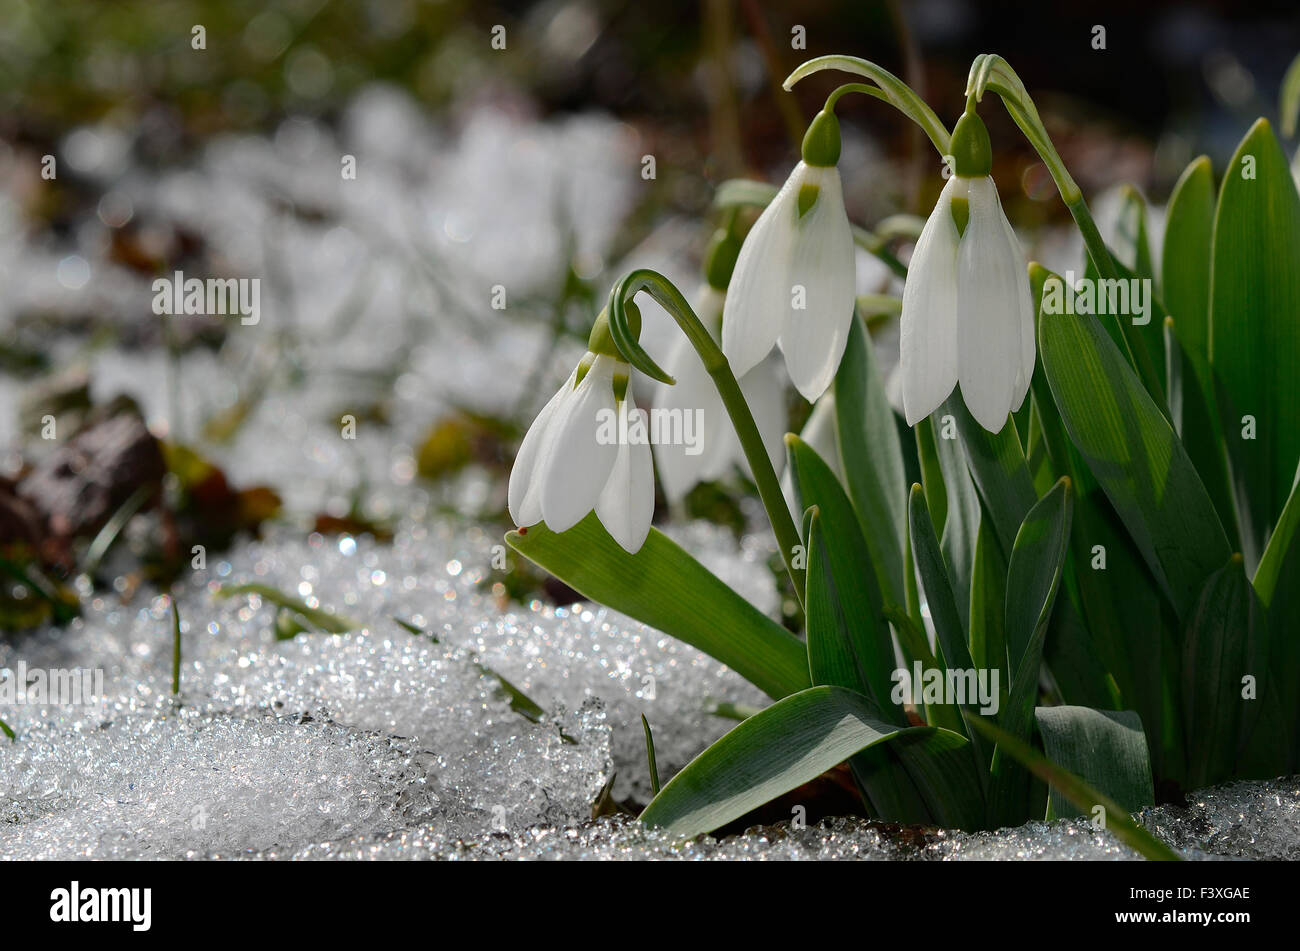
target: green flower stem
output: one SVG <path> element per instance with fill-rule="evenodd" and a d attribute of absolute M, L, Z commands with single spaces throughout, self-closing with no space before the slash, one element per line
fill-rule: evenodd
<path fill-rule="evenodd" d="M 861 92 L 888 102 L 917 124 L 927 135 L 942 157 L 950 152 L 950 136 L 946 128 L 933 111 L 905 82 L 890 72 L 875 64 L 859 58 L 841 55 L 829 55 L 812 59 L 799 66 L 784 80 L 783 87 L 788 91 L 799 81 L 812 73 L 828 69 L 843 71 L 866 77 L 874 83 L 875 87 L 862 84 L 849 84 L 836 90 L 827 101 L 827 109 L 831 109 L 840 96 L 847 92 Z"/>
<path fill-rule="evenodd" d="M 786 505 L 779 481 L 753 417 L 725 355 L 677 288 L 663 275 L 648 269 L 638 269 L 624 276 L 611 291 L 608 309 L 610 330 L 617 347 L 630 364 L 655 380 L 671 385 L 676 382 L 648 356 L 628 327 L 625 305 L 640 291 L 645 291 L 671 315 L 696 351 L 715 385 L 741 444 L 801 606 L 804 602 L 805 570 L 794 565 L 796 553 L 801 549 L 802 541 Z"/>
<path fill-rule="evenodd" d="M 1051 175 L 1064 203 L 1070 211 L 1082 236 L 1089 257 L 1100 278 L 1107 280 L 1117 279 L 1119 275 L 1079 187 L 1072 177 L 1054 146 L 1031 98 L 1018 76 L 1006 61 L 998 54 L 981 54 L 973 61 L 967 85 L 968 102 L 981 100 L 985 91 L 992 91 L 999 96 L 1009 114 L 1038 154 Z M 1124 356 L 1137 373 L 1148 393 L 1166 417 L 1170 417 L 1163 388 L 1145 344 L 1132 324 L 1117 315 L 1111 315 L 1119 331 L 1119 339 Z"/>

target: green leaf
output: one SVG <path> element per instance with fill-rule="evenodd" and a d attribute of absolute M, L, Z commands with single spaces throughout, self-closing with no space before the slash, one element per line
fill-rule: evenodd
<path fill-rule="evenodd" d="M 1005 692 L 1010 682 L 1006 641 L 1006 624 L 1005 601 L 1007 590 L 1007 564 L 988 518 L 981 518 L 979 522 L 971 580 L 969 618 L 969 641 L 972 658 L 978 667 L 999 670 L 999 684 Z"/>
<path fill-rule="evenodd" d="M 974 666 L 966 639 L 966 633 L 959 614 L 922 489 L 913 485 L 909 508 L 912 545 L 918 571 L 944 664 L 949 669 L 972 669 Z"/>
<path fill-rule="evenodd" d="M 1094 805 L 1105 805 L 1111 820 L 1117 810 L 1126 815 L 1154 803 L 1153 783 L 1145 735 L 1140 718 L 1134 711 L 1104 711 L 1078 706 L 1038 707 L 1035 713 L 1047 758 L 1079 776 L 1104 797 L 1081 801 L 1059 787 L 1049 800 L 1049 818 L 1074 815 L 1090 816 Z M 1118 809 L 1108 805 L 1106 799 L 1113 800 Z"/>
<path fill-rule="evenodd" d="M 1291 747 L 1291 764 L 1281 772 L 1292 772 L 1300 759 L 1300 749 L 1296 745 L 1300 728 L 1300 678 L 1286 673 L 1300 670 L 1300 472 L 1299 468 L 1288 501 L 1269 541 L 1253 580 L 1255 593 L 1266 610 L 1269 639 L 1269 671 L 1282 673 L 1271 678 L 1272 689 L 1265 692 L 1261 715 L 1264 719 L 1247 751 L 1245 768 L 1259 775 L 1259 762 L 1272 763 L 1278 746 Z"/>
<path fill-rule="evenodd" d="M 802 643 L 773 620 L 765 616 L 664 535 L 653 528 L 639 553 L 631 555 L 609 536 L 593 513 L 567 532 L 554 534 L 541 523 L 523 533 L 509 532 L 505 540 L 514 549 L 585 596 L 685 642 L 724 663 L 776 700 L 809 685 L 806 649 Z"/>
<path fill-rule="evenodd" d="M 1217 399 L 1232 465 L 1246 566 L 1252 570 L 1257 565 L 1273 523 L 1285 503 L 1300 454 L 1300 402 L 1294 395 L 1300 372 L 1300 199 L 1286 158 L 1266 119 L 1256 121 L 1227 166 L 1215 216 L 1210 334 L 1210 361 L 1217 384 Z M 1254 417 L 1256 430 L 1253 440 L 1242 437 L 1244 416 Z"/>
<path fill-rule="evenodd" d="M 1067 562 L 1066 589 L 1086 625 L 1071 626 L 1068 610 L 1056 611 L 1045 649 L 1050 668 L 1067 702 L 1107 709 L 1135 708 L 1152 727 L 1164 723 L 1165 665 L 1170 665 L 1169 677 L 1176 677 L 1178 623 L 1173 609 L 1080 452 L 1069 438 L 1040 363 L 1032 380 L 1035 405 L 1039 406 L 1044 439 L 1054 470 L 1071 478 L 1074 498 L 1070 557 Z M 1159 773 L 1167 760 L 1173 771 L 1180 771 L 1182 735 L 1175 722 L 1169 724 L 1168 743 L 1153 741 L 1152 756 Z M 1043 287 L 1051 273 L 1031 264 L 1031 285 L 1040 304 Z"/>
<path fill-rule="evenodd" d="M 1162 253 L 1161 286 L 1166 312 L 1174 318 L 1181 342 L 1192 359 L 1199 362 L 1203 370 L 1208 367 L 1209 339 L 1210 270 L 1215 198 L 1215 192 L 1210 160 L 1203 155 L 1187 166 L 1178 181 L 1169 200 Z"/>
<path fill-rule="evenodd" d="M 1271 605 L 1280 580 L 1284 575 L 1288 560 L 1293 560 L 1297 550 L 1297 531 L 1300 527 L 1300 469 L 1298 467 L 1288 499 L 1254 575 L 1253 583 L 1257 594 L 1266 607 Z"/>
<path fill-rule="evenodd" d="M 1241 555 L 1235 555 L 1208 579 L 1185 629 L 1183 644 L 1182 714 L 1188 754 L 1187 784 L 1194 789 L 1234 777 L 1240 756 L 1259 719 L 1260 698 L 1274 688 L 1267 658 L 1267 631 L 1264 624 L 1263 611 L 1245 575 Z M 1290 750 L 1275 742 L 1276 768 L 1267 772 L 1270 776 L 1290 771 Z M 1256 677 L 1257 697 L 1243 699 L 1243 676 Z M 1276 670 L 1277 677 L 1294 679 L 1294 671 Z"/>
<path fill-rule="evenodd" d="M 808 444 L 792 434 L 786 436 L 792 480 L 802 508 L 811 512 L 805 543 L 808 549 L 807 652 L 813 683 L 840 686 L 861 692 L 877 705 L 879 717 L 905 723 L 903 711 L 889 702 L 895 659 L 893 644 L 872 569 L 872 561 L 851 504 L 835 474 Z"/>
<path fill-rule="evenodd" d="M 1230 555 L 1228 543 L 1212 502 L 1176 434 L 1107 334 L 1094 318 L 1053 314 L 1040 320 L 1039 340 L 1044 372 L 1064 426 L 1181 618 L 1187 615 L 1203 581 Z"/>
<path fill-rule="evenodd" d="M 684 840 L 717 829 L 759 806 L 810 781 L 858 753 L 881 744 L 894 744 L 934 764 L 928 776 L 934 784 L 933 795 L 950 803 L 950 809 L 966 802 L 971 821 L 978 824 L 978 799 L 966 740 L 955 733 L 930 727 L 899 727 L 879 721 L 868 699 L 839 687 L 818 686 L 793 694 L 745 720 L 694 759 L 666 785 L 641 814 L 641 821 Z"/>
<path fill-rule="evenodd" d="M 1008 569 L 1006 600 L 1006 627 L 1008 658 L 1011 666 L 1018 670 L 1031 655 L 1030 643 L 1045 630 L 1055 599 L 1069 540 L 1072 510 L 1072 487 L 1068 477 L 1062 477 L 1052 488 L 1026 515 L 1015 540 Z"/>
<path fill-rule="evenodd" d="M 988 736 L 1081 811 L 1086 809 L 1090 815 L 1094 806 L 1101 805 L 1105 811 L 1107 826 L 1120 841 L 1149 859 L 1163 861 L 1179 861 L 1182 857 L 1133 820 L 1125 808 L 1076 775 L 1058 765 L 1031 747 L 985 720 L 973 723 L 976 729 Z M 1068 708 L 1041 708 L 1059 710 Z"/>
<path fill-rule="evenodd" d="M 1000 432 L 991 434 L 973 419 L 959 395 L 955 394 L 945 403 L 941 412 L 954 416 L 970 473 L 1005 555 L 1009 554 L 1024 516 L 1037 499 L 1020 439 L 1013 420 L 1009 419 Z"/>
<path fill-rule="evenodd" d="M 3 732 L 11 742 L 16 741 L 16 734 L 8 724 L 2 719 L 0 719 L 0 732 Z"/>
<path fill-rule="evenodd" d="M 836 433 L 848 493 L 860 521 L 882 593 L 890 603 L 904 605 L 902 544 L 906 530 L 906 486 L 902 454 L 895 424 L 895 415 L 886 395 L 883 377 L 876 363 L 873 348 L 860 320 L 855 317 L 851 324 L 845 352 L 833 383 L 836 412 Z"/>
<path fill-rule="evenodd" d="M 1015 671 L 1007 701 L 998 720 L 1003 729 L 1014 736 L 1028 742 L 1032 733 L 1031 715 L 1037 700 L 1044 642 L 1068 550 L 1072 511 L 1071 491 L 1069 477 L 1064 477 L 1028 512 L 1015 541 L 1007 574 L 1006 605 L 1006 627 L 1009 668 Z M 996 750 L 991 771 L 995 780 L 989 795 L 992 824 L 1010 823 L 1025 814 L 1030 792 L 1028 776 Z"/>

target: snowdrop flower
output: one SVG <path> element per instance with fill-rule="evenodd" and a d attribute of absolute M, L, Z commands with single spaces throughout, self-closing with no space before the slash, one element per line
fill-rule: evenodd
<path fill-rule="evenodd" d="M 832 111 L 823 111 L 813 120 L 803 142 L 802 159 L 746 237 L 726 293 L 721 347 L 738 378 L 751 371 L 779 342 L 791 380 L 806 399 L 814 402 L 830 384 L 843 354 L 853 314 L 856 290 L 854 245 L 842 195 L 841 181 L 836 165 L 841 150 L 838 123 Z"/>
<path fill-rule="evenodd" d="M 1010 412 L 1020 408 L 1029 386 L 1035 363 L 1034 320 L 1027 273 L 1021 248 L 1002 209 L 990 172 L 991 154 L 987 132 L 978 116 L 969 112 L 958 122 L 952 137 L 953 175 L 946 185 L 915 246 L 902 298 L 900 361 L 905 417 L 912 426 L 938 408 L 958 383 L 970 413 L 987 431 L 1001 431 Z"/>
<path fill-rule="evenodd" d="M 653 448 L 660 480 L 669 501 L 677 502 L 697 483 L 724 478 L 736 465 L 749 476 L 749 467 L 739 440 L 718 393 L 701 360 L 686 336 L 676 336 L 665 358 L 664 369 L 676 379 L 675 385 L 658 384 L 654 412 L 665 413 L 668 419 L 682 419 L 688 428 L 694 418 L 700 421 L 695 443 L 658 441 Z M 774 364 L 765 359 L 738 380 L 775 470 L 780 473 L 784 460 L 785 402 L 784 387 Z M 721 334 L 724 297 L 721 289 L 706 282 L 697 299 L 695 311 L 716 341 Z"/>
<path fill-rule="evenodd" d="M 648 536 L 654 509 L 653 467 L 643 412 L 636 408 L 629 385 L 629 369 L 610 339 L 606 317 L 602 314 L 592 332 L 587 354 L 533 422 L 520 446 L 509 482 L 508 507 L 515 524 L 526 527 L 543 521 L 553 532 L 565 532 L 594 509 L 603 526 L 624 549 L 635 555 Z M 639 328 L 639 311 L 628 303 L 629 325 Z"/>

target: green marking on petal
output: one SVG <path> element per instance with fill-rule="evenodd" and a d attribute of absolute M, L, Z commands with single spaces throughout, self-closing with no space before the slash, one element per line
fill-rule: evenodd
<path fill-rule="evenodd" d="M 817 202 L 820 192 L 819 186 L 810 183 L 802 185 L 799 191 L 797 200 L 799 217 L 801 218 L 807 214 Z"/>
<path fill-rule="evenodd" d="M 969 199 L 963 196 L 956 196 L 951 201 L 951 214 L 959 232 L 959 236 L 963 235 L 969 221 L 970 212 L 969 207 Z"/>

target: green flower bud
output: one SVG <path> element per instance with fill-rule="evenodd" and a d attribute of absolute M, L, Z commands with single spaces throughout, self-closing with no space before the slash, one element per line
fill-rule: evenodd
<path fill-rule="evenodd" d="M 707 282 L 714 288 L 725 291 L 729 282 L 742 245 L 741 241 L 729 228 L 719 228 L 712 237 L 706 253 L 704 269 Z"/>
<path fill-rule="evenodd" d="M 836 165 L 841 153 L 841 139 L 838 120 L 833 111 L 823 110 L 814 117 L 809 126 L 802 143 L 802 158 L 805 163 L 812 166 L 831 167 Z"/>
<path fill-rule="evenodd" d="M 610 330 L 607 308 L 602 310 L 593 325 L 588 342 L 588 348 L 591 353 L 613 357 L 622 362 L 627 361 L 615 344 Z M 624 305 L 629 330 L 634 338 L 639 340 L 642 322 L 639 308 L 631 301 L 627 301 Z"/>
<path fill-rule="evenodd" d="M 984 177 L 991 173 L 992 160 L 990 139 L 985 125 L 975 112 L 967 112 L 958 121 L 951 136 L 951 149 L 954 173 L 964 178 Z"/>

